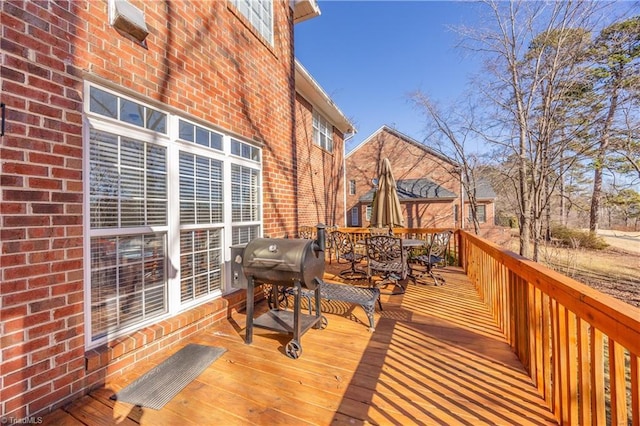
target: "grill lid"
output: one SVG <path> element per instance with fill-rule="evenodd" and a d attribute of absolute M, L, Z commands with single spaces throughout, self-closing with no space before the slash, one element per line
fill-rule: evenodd
<path fill-rule="evenodd" d="M 252 277 L 256 280 L 281 285 L 292 285 L 296 281 L 300 281 L 306 288 L 316 288 L 317 280 L 321 280 L 324 273 L 325 261 L 324 250 L 319 247 L 316 241 L 305 239 L 290 239 L 256 238 L 247 244 L 243 256 L 242 265 L 245 276 Z"/>

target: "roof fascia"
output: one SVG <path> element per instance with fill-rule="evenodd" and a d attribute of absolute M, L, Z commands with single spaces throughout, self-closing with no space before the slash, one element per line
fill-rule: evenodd
<path fill-rule="evenodd" d="M 312 104 L 314 108 L 318 109 L 338 130 L 344 134 L 357 132 L 354 126 L 322 88 L 296 58 L 295 63 L 295 89 L 300 95 Z"/>
<path fill-rule="evenodd" d="M 402 133 L 386 125 L 383 125 L 350 151 L 346 156 L 347 158 L 357 151 L 360 148 L 365 145 L 377 135 L 385 131 L 405 141 L 442 160 L 456 167 L 460 167 L 460 164 L 445 155 L 438 152 Z"/>
<path fill-rule="evenodd" d="M 386 126 L 383 125 L 369 136 L 361 142 L 359 144 L 346 154 L 345 159 L 348 158 L 360 148 L 365 145 L 379 133 L 381 133 Z"/>
<path fill-rule="evenodd" d="M 317 17 L 321 15 L 321 11 L 318 4 L 316 0 L 290 0 L 290 7 L 293 11 L 293 21 L 295 25 L 306 20 Z"/>
<path fill-rule="evenodd" d="M 460 167 L 459 163 L 445 155 L 436 151 L 408 136 L 395 129 L 393 129 L 385 125 L 383 126 L 384 130 L 409 143 L 442 160 L 447 162 L 456 167 Z"/>

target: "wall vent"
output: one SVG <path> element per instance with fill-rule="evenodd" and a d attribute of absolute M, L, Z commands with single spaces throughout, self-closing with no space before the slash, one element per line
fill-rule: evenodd
<path fill-rule="evenodd" d="M 122 35 L 131 39 L 146 48 L 146 44 L 145 40 L 149 33 L 145 20 L 144 13 L 139 9 L 126 0 L 109 0 L 110 24 Z"/>

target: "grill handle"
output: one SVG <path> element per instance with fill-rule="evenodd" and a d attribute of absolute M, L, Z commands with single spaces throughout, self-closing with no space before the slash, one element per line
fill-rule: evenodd
<path fill-rule="evenodd" d="M 253 258 L 252 261 L 258 263 L 268 264 L 275 265 L 279 264 L 283 264 L 286 262 L 282 259 L 278 259 L 262 258 Z"/>

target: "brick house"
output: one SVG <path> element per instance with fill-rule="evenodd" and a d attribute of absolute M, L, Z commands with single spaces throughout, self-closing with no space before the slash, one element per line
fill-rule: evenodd
<path fill-rule="evenodd" d="M 355 131 L 354 127 L 303 66 L 296 60 L 295 76 L 296 96 L 296 154 L 299 167 L 297 171 L 298 201 L 298 219 L 300 225 L 314 225 L 318 223 L 341 226 L 345 225 L 344 193 L 344 154 L 345 135 L 352 135 Z"/>
<path fill-rule="evenodd" d="M 21 418 L 47 412 L 130 370 L 134 364 L 222 319 L 244 306 L 244 292 L 231 290 L 227 272 L 231 246 L 264 234 L 277 238 L 295 234 L 299 222 L 316 221 L 324 217 L 307 209 L 310 200 L 296 196 L 311 183 L 301 174 L 325 173 L 302 164 L 327 155 L 295 148 L 301 130 L 295 126 L 296 113 L 305 111 L 307 120 L 317 108 L 332 126 L 334 148 L 342 150 L 343 134 L 351 128 L 326 98 L 301 87 L 296 95 L 296 75 L 305 71 L 294 63 L 293 24 L 319 14 L 315 1 L 255 1 L 252 8 L 246 0 L 154 1 L 77 0 L 73 1 L 5 1 L 0 4 L 2 100 L 6 120 L 1 139 L 0 324 L 0 409 L 3 416 Z M 320 207 L 339 215 L 342 207 L 337 199 Z M 339 153 L 328 163 L 334 169 Z"/>
<path fill-rule="evenodd" d="M 460 222 L 460 205 L 465 204 L 464 214 L 468 215 L 468 203 L 461 187 L 461 178 L 458 163 L 390 127 L 382 126 L 346 155 L 347 193 L 347 226 L 365 227 L 369 226 L 371 205 L 375 191 L 374 179 L 378 177 L 381 160 L 386 157 L 390 160 L 405 221 L 405 226 L 410 228 L 425 227 L 459 227 L 467 225 L 469 219 L 465 216 L 464 224 Z M 494 221 L 494 205 L 495 195 L 490 187 L 483 182 L 478 188 L 479 216 L 482 225 L 491 226 Z"/>

